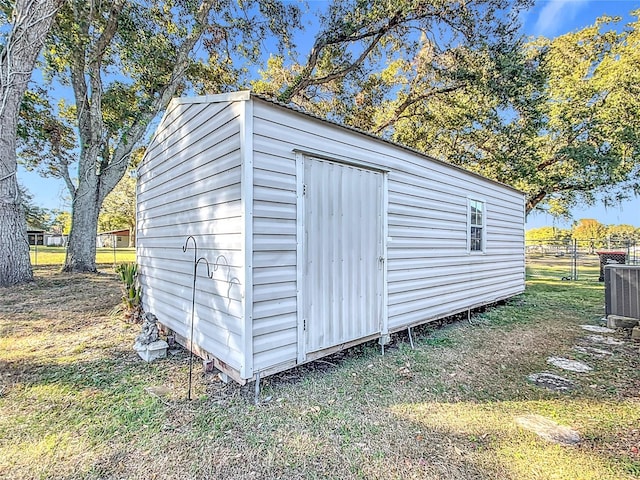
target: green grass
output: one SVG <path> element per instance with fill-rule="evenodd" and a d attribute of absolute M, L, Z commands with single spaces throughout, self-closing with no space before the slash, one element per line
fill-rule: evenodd
<path fill-rule="evenodd" d="M 57 247 L 33 246 L 30 246 L 30 257 L 32 266 L 63 265 L 66 257 L 66 249 L 63 247 Z M 116 249 L 108 248 L 97 248 L 96 257 L 96 263 L 106 265 L 123 263 L 136 261 L 135 252 L 135 248 L 120 248 Z"/>
<path fill-rule="evenodd" d="M 101 275 L 73 275 L 58 273 L 56 268 L 36 268 L 36 283 L 2 290 L 0 314 L 0 478 L 312 478 L 567 479 L 631 479 L 640 476 L 640 456 L 632 449 L 640 447 L 640 372 L 637 345 L 605 346 L 615 355 L 601 359 L 574 351 L 571 346 L 585 342 L 579 324 L 596 324 L 602 315 L 603 289 L 592 275 L 576 282 L 562 281 L 553 268 L 533 263 L 527 270 L 528 291 L 503 305 L 438 329 L 428 326 L 414 328 L 415 349 L 411 349 L 403 332 L 381 355 L 375 341 L 263 380 L 260 405 L 253 404 L 253 386 L 227 385 L 195 368 L 193 401 L 185 401 L 188 364 L 185 352 L 151 364 L 140 361 L 130 348 L 139 328 L 109 314 L 120 299 L 119 284 L 111 270 Z M 566 394 L 537 388 L 525 379 L 529 373 L 554 370 L 545 360 L 550 355 L 581 359 L 595 368 L 587 374 L 561 373 L 577 383 L 576 389 Z M 578 430 L 584 440 L 576 447 L 563 447 L 548 442 L 516 425 L 517 416 L 537 413 Z M 158 396 L 148 391 L 149 387 L 165 387 L 169 394 Z"/>

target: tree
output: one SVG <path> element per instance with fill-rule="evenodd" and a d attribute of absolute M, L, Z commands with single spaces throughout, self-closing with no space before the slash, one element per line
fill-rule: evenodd
<path fill-rule="evenodd" d="M 618 225 L 609 225 L 607 228 L 607 236 L 612 240 L 620 241 L 633 240 L 637 240 L 637 231 L 635 227 L 631 225 L 625 224 Z"/>
<path fill-rule="evenodd" d="M 430 105 L 429 115 L 414 115 L 396 125 L 395 138 L 457 164 L 516 187 L 527 194 L 526 212 L 543 207 L 556 216 L 566 216 L 569 208 L 577 204 L 591 204 L 597 195 L 612 203 L 640 192 L 640 92 L 640 72 L 637 67 L 640 61 L 640 21 L 633 22 L 621 33 L 611 28 L 616 19 L 604 17 L 593 26 L 551 40 L 541 39 L 522 45 L 521 54 L 525 62 L 513 62 L 517 88 L 507 92 L 504 102 L 479 90 L 474 98 L 459 90 L 447 105 Z"/>
<path fill-rule="evenodd" d="M 525 240 L 532 242 L 539 242 L 547 244 L 566 244 L 571 238 L 571 232 L 570 230 L 547 226 L 538 228 L 530 229 L 525 232 Z"/>
<path fill-rule="evenodd" d="M 37 57 L 43 46 L 44 40 L 51 27 L 55 15 L 63 0 L 18 0 L 0 4 L 0 25 L 5 22 L 12 24 L 0 47 L 0 224 L 2 228 L 0 232 L 0 287 L 30 281 L 33 277 L 29 256 L 29 247 L 26 232 L 26 225 L 16 177 L 17 168 L 16 151 L 17 122 L 20 105 L 32 73 Z"/>
<path fill-rule="evenodd" d="M 480 84 L 496 86 L 496 82 L 483 81 L 483 74 L 498 67 L 495 61 L 508 44 L 517 40 L 517 12 L 530 3 L 526 1 L 480 0 L 470 2 L 403 0 L 392 2 L 384 0 L 334 1 L 320 18 L 321 28 L 305 63 L 286 65 L 283 58 L 272 58 L 259 81 L 253 83 L 254 90 L 274 97 L 283 102 L 293 102 L 315 113 L 331 117 L 357 127 L 387 136 L 393 134 L 395 122 L 414 106 L 429 104 L 433 99 Z M 471 64 L 482 65 L 485 69 L 470 68 Z"/>
<path fill-rule="evenodd" d="M 607 227 L 594 219 L 581 219 L 573 226 L 572 233 L 573 239 L 583 243 L 589 242 L 588 243 L 592 252 L 594 247 L 602 246 L 606 240 L 607 232 Z"/>
<path fill-rule="evenodd" d="M 328 15 L 325 29 L 320 33 L 305 65 L 286 66 L 282 59 L 273 59 L 255 87 L 284 101 L 292 100 L 311 111 L 387 137 L 439 158 L 511 185 L 527 193 L 526 212 L 541 208 L 558 217 L 567 217 L 572 205 L 590 203 L 598 196 L 610 204 L 640 192 L 640 90 L 640 21 L 633 21 L 622 32 L 615 29 L 617 19 L 604 17 L 591 26 L 552 40 L 542 38 L 524 44 L 518 37 L 515 21 L 507 13 L 500 14 L 501 2 L 467 2 L 461 10 L 448 9 L 449 1 L 431 2 L 432 8 L 413 8 L 421 3 L 396 2 L 383 5 L 371 0 L 367 14 L 357 13 Z M 383 68 L 375 68 L 380 59 L 389 59 Z M 288 87 L 277 90 L 276 85 L 283 80 Z M 419 37 L 411 36 L 412 28 L 420 32 Z M 447 33 L 438 37 L 438 27 Z"/>
<path fill-rule="evenodd" d="M 33 195 L 20 185 L 18 185 L 18 188 L 26 221 L 28 227 L 35 229 L 47 230 L 51 227 L 52 215 L 48 209 L 40 207 L 34 204 L 33 199 Z"/>
<path fill-rule="evenodd" d="M 98 226 L 101 231 L 109 231 L 121 229 L 128 229 L 130 246 L 135 246 L 136 208 L 136 179 L 129 175 L 125 175 L 104 200 L 98 220 Z"/>
<path fill-rule="evenodd" d="M 132 152 L 143 139 L 148 126 L 174 95 L 188 88 L 215 90 L 228 88 L 230 79 L 236 79 L 238 72 L 232 67 L 233 55 L 251 59 L 257 55 L 260 42 L 269 32 L 275 32 L 281 44 L 288 44 L 290 26 L 297 23 L 298 9 L 294 6 L 285 7 L 278 0 L 258 0 L 243 2 L 204 0 L 194 2 L 151 0 L 128 2 L 121 0 L 98 3 L 81 0 L 70 0 L 61 11 L 45 52 L 48 75 L 73 88 L 75 104 L 59 103 L 56 130 L 65 133 L 64 125 L 70 124 L 78 131 L 78 153 L 70 152 L 67 144 L 59 142 L 59 148 L 48 148 L 42 164 L 48 173 L 64 179 L 72 197 L 72 224 L 64 270 L 69 271 L 95 271 L 95 242 L 100 206 L 127 170 Z M 200 55 L 208 54 L 208 63 L 192 54 L 196 46 L 202 46 Z M 77 162 L 77 179 L 73 178 L 70 167 Z"/>
<path fill-rule="evenodd" d="M 528 206 L 529 211 L 542 201 L 561 203 L 571 206 L 577 202 L 592 203 L 595 195 L 600 194 L 612 202 L 640 193 L 640 131 L 637 127 L 640 121 L 640 72 L 637 67 L 640 62 L 640 22 L 638 18 L 620 33 L 610 27 L 618 19 L 603 17 L 591 27 L 550 40 L 541 40 L 536 46 L 542 53 L 544 60 L 542 68 L 548 72 L 546 95 L 548 99 L 542 112 L 545 120 L 538 132 L 537 158 L 526 182 L 529 195 Z"/>
<path fill-rule="evenodd" d="M 50 213 L 52 213 L 51 228 L 52 233 L 68 236 L 70 232 L 71 228 L 71 216 L 70 212 L 55 209 Z"/>

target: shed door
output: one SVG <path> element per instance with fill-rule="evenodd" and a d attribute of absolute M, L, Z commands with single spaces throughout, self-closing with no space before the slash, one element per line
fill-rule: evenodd
<path fill-rule="evenodd" d="M 383 291 L 382 196 L 383 180 L 382 173 L 339 163 L 309 158 L 304 158 L 304 290 L 303 301 L 305 328 L 305 351 L 310 353 L 381 332 Z"/>

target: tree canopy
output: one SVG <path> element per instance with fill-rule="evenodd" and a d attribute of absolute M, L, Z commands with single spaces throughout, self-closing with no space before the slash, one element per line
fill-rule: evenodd
<path fill-rule="evenodd" d="M 287 65 L 282 58 L 272 58 L 253 88 L 286 101 L 291 100 L 316 113 L 330 116 L 356 127 L 391 138 L 429 154 L 513 186 L 527 193 L 526 213 L 538 207 L 558 216 L 566 216 L 573 205 L 592 203 L 597 196 L 610 204 L 640 193 L 640 89 L 640 20 L 634 20 L 622 30 L 616 29 L 619 18 L 602 17 L 593 25 L 553 39 L 521 40 L 516 21 L 501 2 L 468 2 L 469 11 L 454 17 L 448 1 L 434 4 L 435 12 L 427 8 L 415 11 L 401 9 L 409 3 L 371 9 L 370 15 L 338 16 L 347 20 L 342 23 L 333 18 L 320 33 L 305 65 Z M 351 53 L 354 44 L 360 46 L 359 55 Z M 485 15 L 473 10 L 486 8 Z M 329 12 L 338 11 L 342 2 Z"/>
<path fill-rule="evenodd" d="M 18 0 L 0 3 L 0 226 L 0 286 L 32 281 L 33 277 L 30 261 L 28 239 L 26 232 L 26 223 L 16 175 L 17 171 L 16 143 L 19 108 L 37 59 L 57 11 L 63 0 Z"/>
<path fill-rule="evenodd" d="M 621 30 L 615 18 L 602 17 L 596 24 L 553 39 L 523 39 L 518 14 L 533 3 L 529 0 L 473 0 L 463 3 L 451 0 L 334 0 L 321 11 L 311 48 L 302 63 L 296 60 L 292 32 L 301 25 L 299 7 L 280 0 L 218 1 L 147 0 L 102 2 L 68 0 L 63 4 L 47 42 L 43 60 L 43 82 L 31 88 L 23 98 L 18 129 L 18 153 L 27 167 L 64 179 L 72 198 L 72 224 L 66 270 L 95 271 L 95 238 L 100 207 L 131 165 L 132 153 L 143 143 L 149 126 L 174 95 L 227 91 L 239 88 L 253 73 L 247 65 L 271 53 L 259 77 L 250 82 L 254 90 L 284 102 L 291 102 L 315 113 L 402 143 L 520 189 L 527 194 L 526 212 L 539 208 L 561 216 L 577 203 L 590 203 L 598 195 L 610 203 L 640 192 L 639 128 L 640 116 L 640 22 L 638 18 Z M 71 99 L 57 96 L 60 86 L 69 88 Z"/>
<path fill-rule="evenodd" d="M 195 2 L 164 0 L 115 1 L 98 3 L 81 0 L 69 0 L 63 6 L 50 35 L 45 53 L 45 75 L 53 82 L 72 88 L 73 100 L 61 99 L 56 102 L 48 96 L 49 90 L 42 88 L 25 99 L 23 111 L 26 119 L 22 147 L 23 159 L 42 172 L 64 179 L 72 197 L 72 223 L 65 269 L 72 271 L 95 271 L 95 241 L 99 210 L 104 200 L 128 169 L 133 151 L 143 139 L 152 120 L 165 108 L 172 97 L 189 89 L 196 92 L 234 89 L 242 68 L 238 59 L 252 61 L 257 58 L 263 41 L 268 37 L 282 50 L 290 43 L 290 30 L 299 17 L 298 7 L 273 0 L 256 0 L 244 2 L 202 0 Z"/>
<path fill-rule="evenodd" d="M 546 244 L 553 244 L 557 243 L 568 244 L 572 239 L 581 242 L 593 241 L 602 246 L 606 241 L 623 242 L 636 242 L 640 241 L 640 229 L 628 224 L 612 225 L 605 225 L 594 219 L 580 219 L 573 224 L 572 228 L 566 229 L 549 226 L 545 226 L 537 228 L 533 228 L 526 231 L 525 236 L 527 242 Z"/>

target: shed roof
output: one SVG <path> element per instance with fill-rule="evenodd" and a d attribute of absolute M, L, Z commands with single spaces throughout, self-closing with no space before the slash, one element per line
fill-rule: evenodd
<path fill-rule="evenodd" d="M 394 146 L 403 149 L 419 156 L 425 159 L 466 173 L 482 179 L 507 188 L 523 195 L 525 193 L 509 185 L 448 162 L 440 160 L 412 147 L 384 138 L 361 129 L 315 115 L 292 103 L 286 104 L 248 90 L 191 97 L 177 97 L 173 99 L 171 103 L 178 104 L 212 103 L 242 101 L 247 101 L 251 99 L 256 99 L 312 118 L 371 138 Z"/>
<path fill-rule="evenodd" d="M 120 229 L 118 230 L 114 230 L 108 231 L 98 232 L 97 236 L 104 235 L 122 235 L 120 236 L 130 235 L 130 231 L 127 229 Z"/>

